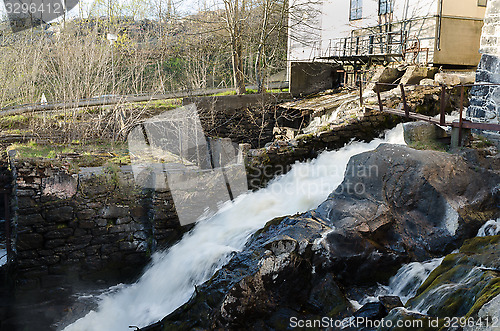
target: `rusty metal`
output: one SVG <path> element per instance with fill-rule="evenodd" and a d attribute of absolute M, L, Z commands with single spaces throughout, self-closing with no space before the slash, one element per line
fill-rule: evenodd
<path fill-rule="evenodd" d="M 360 95 L 359 93 L 360 101 L 360 107 L 363 107 L 363 82 L 360 78 L 359 83 L 359 87 Z"/>
<path fill-rule="evenodd" d="M 462 143 L 462 133 L 463 117 L 464 99 L 464 87 L 465 86 L 461 85 L 460 104 L 459 123 L 458 142 L 458 146 L 460 147 Z"/>
<path fill-rule="evenodd" d="M 404 111 L 390 108 L 384 108 L 382 102 L 380 94 L 380 86 L 396 86 L 399 84 L 383 83 L 376 82 L 375 85 L 375 91 L 377 95 L 379 105 L 378 110 L 395 115 L 428 122 L 443 126 L 455 127 L 460 129 L 460 136 L 462 128 L 469 129 L 473 129 L 489 131 L 496 131 L 500 132 L 500 124 L 476 122 L 471 122 L 463 119 L 463 114 L 465 94 L 464 90 L 465 87 L 484 86 L 500 86 L 500 84 L 488 83 L 482 84 L 466 84 L 460 85 L 461 90 L 460 111 L 460 117 L 459 122 L 446 123 L 445 111 L 446 85 L 441 85 L 440 112 L 440 116 L 439 121 L 433 117 L 411 112 L 406 109 Z M 404 93 L 404 87 L 411 86 L 418 86 L 420 85 L 408 84 L 404 85 L 400 84 L 402 89 L 402 96 Z M 366 109 L 377 110 L 375 107 L 366 106 Z M 403 96 L 403 105 L 407 105 L 405 101 L 406 96 Z"/>
<path fill-rule="evenodd" d="M 475 129 L 489 131 L 496 131 L 500 132 L 500 124 L 484 123 L 472 122 L 466 121 L 464 120 L 462 124 L 462 128 L 471 129 Z M 458 123 L 452 123 L 451 126 L 456 127 L 460 124 Z"/>
<path fill-rule="evenodd" d="M 384 110 L 384 108 L 382 103 L 380 91 L 380 87 L 378 83 L 376 83 L 375 86 L 376 91 L 379 105 L 379 109 L 382 113 Z"/>
<path fill-rule="evenodd" d="M 404 86 L 403 84 L 400 84 L 400 89 L 401 89 L 403 105 L 405 113 L 406 118 L 409 118 L 409 108 L 407 102 L 405 93 Z"/>
<path fill-rule="evenodd" d="M 440 125 L 445 125 L 446 118 L 445 115 L 445 105 L 446 89 L 445 85 L 442 85 L 441 88 L 440 107 Z"/>

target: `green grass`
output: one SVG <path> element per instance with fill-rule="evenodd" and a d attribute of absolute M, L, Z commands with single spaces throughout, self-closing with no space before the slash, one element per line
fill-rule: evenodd
<path fill-rule="evenodd" d="M 74 141 L 70 144 L 39 144 L 32 141 L 27 143 L 15 143 L 9 146 L 7 150 L 16 150 L 18 153 L 17 158 L 24 159 L 40 158 L 53 160 L 58 159 L 65 159 L 65 154 L 74 153 L 80 154 L 78 156 L 67 160 L 76 167 L 99 166 L 106 164 L 130 164 L 130 159 L 126 143 L 116 142 L 112 143 L 108 142 L 96 142 L 89 144 L 82 144 L 78 141 Z"/>
<path fill-rule="evenodd" d="M 14 129 L 18 128 L 28 122 L 28 117 L 24 115 L 9 115 L 11 116 L 6 116 L 0 117 L 0 128 L 1 130 Z"/>
<path fill-rule="evenodd" d="M 447 145 L 436 141 L 426 141 L 424 142 L 420 141 L 418 142 L 414 142 L 410 144 L 409 143 L 409 147 L 419 150 L 432 150 L 444 152 L 447 152 L 449 148 Z"/>

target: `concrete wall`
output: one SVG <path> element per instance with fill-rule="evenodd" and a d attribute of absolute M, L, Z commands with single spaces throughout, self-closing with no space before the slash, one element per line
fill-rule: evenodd
<path fill-rule="evenodd" d="M 482 32 L 480 53 L 482 53 L 476 76 L 476 83 L 487 83 L 500 84 L 500 0 L 489 0 L 487 6 Z M 480 86 L 472 88 L 470 101 L 471 105 L 467 111 L 467 116 L 474 121 L 494 123 L 500 123 L 500 86 Z M 498 139 L 500 139 L 500 134 L 496 133 L 490 133 Z"/>
<path fill-rule="evenodd" d="M 337 65 L 317 62 L 313 63 L 309 62 L 293 62 L 291 64 L 289 85 L 290 87 L 290 93 L 295 96 L 306 95 L 318 92 L 324 90 L 338 87 L 340 83 L 340 75 L 336 72 L 340 67 Z"/>
<path fill-rule="evenodd" d="M 433 62 L 436 65 L 448 65 L 477 66 L 481 57 L 479 51 L 481 31 L 483 24 L 483 20 L 468 20 L 453 18 L 442 18 L 441 25 L 441 39 L 439 45 L 436 43 L 434 51 Z"/>

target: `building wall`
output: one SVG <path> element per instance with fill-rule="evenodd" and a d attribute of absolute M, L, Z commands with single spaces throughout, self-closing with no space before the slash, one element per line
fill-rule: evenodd
<path fill-rule="evenodd" d="M 408 31 L 409 45 L 417 38 L 422 48 L 429 48 L 428 62 L 440 65 L 445 64 L 475 66 L 479 61 L 477 50 L 479 46 L 479 38 L 485 7 L 478 6 L 477 0 L 442 0 L 442 9 L 440 0 L 394 0 L 394 11 L 392 15 L 393 31 L 402 28 Z M 366 34 L 380 32 L 374 27 L 385 22 L 385 17 L 378 17 L 378 0 L 363 0 L 362 19 L 349 21 L 350 0 L 325 0 L 318 5 L 314 11 L 310 10 L 307 22 L 308 28 L 296 20 L 289 32 L 290 39 L 295 41 L 289 43 L 289 61 L 311 61 L 316 58 L 327 53 L 332 39 L 350 37 L 356 30 L 363 29 Z M 425 54 L 421 54 L 417 62 L 422 62 L 426 60 Z M 300 7 L 292 7 L 291 12 Z"/>
<path fill-rule="evenodd" d="M 323 53 L 327 50 L 331 39 L 349 37 L 354 30 L 377 26 L 379 22 L 378 7 L 378 0 L 363 0 L 362 19 L 349 21 L 350 5 L 350 0 L 325 0 L 313 9 L 306 9 L 307 5 L 300 6 L 300 2 L 307 3 L 303 0 L 291 2 L 289 49 L 289 61 L 309 61 Z M 428 29 L 430 20 L 420 20 L 425 17 L 435 17 L 438 13 L 438 0 L 409 0 L 407 8 L 404 0 L 394 0 L 393 22 L 403 21 L 410 18 L 414 19 L 409 24 L 411 28 L 411 35 L 427 38 L 429 34 L 424 31 Z M 307 11 L 307 15 L 292 14 L 301 11 Z M 435 28 L 432 20 L 431 30 Z"/>
<path fill-rule="evenodd" d="M 481 29 L 482 31 L 483 21 L 479 20 L 451 18 L 443 17 L 441 21 L 441 25 L 440 42 L 435 44 L 433 63 L 436 65 L 458 65 L 474 67 L 478 64 L 481 56 L 479 52 Z"/>
<path fill-rule="evenodd" d="M 488 3 L 482 31 L 480 52 L 482 53 L 476 76 L 476 83 L 486 83 L 499 84 L 498 86 L 482 86 L 474 87 L 471 91 L 471 95 L 470 106 L 466 112 L 470 120 L 481 122 L 496 123 L 500 123 L 500 4 L 500 0 L 489 0 Z M 494 133 L 498 140 L 500 138 L 500 134 Z"/>

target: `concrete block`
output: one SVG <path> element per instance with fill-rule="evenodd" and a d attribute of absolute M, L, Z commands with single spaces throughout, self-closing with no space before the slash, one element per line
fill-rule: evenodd
<path fill-rule="evenodd" d="M 436 139 L 446 137 L 446 131 L 434 124 L 422 121 L 417 122 L 411 122 L 403 124 L 404 134 L 404 139 L 407 144 L 418 142 L 425 142 L 438 140 Z"/>
<path fill-rule="evenodd" d="M 436 84 L 441 85 L 451 86 L 460 85 L 461 81 L 458 75 L 454 74 L 446 73 L 437 73 L 434 79 Z"/>
<path fill-rule="evenodd" d="M 429 78 L 433 78 L 437 71 L 437 68 L 431 68 L 420 66 L 409 66 L 406 70 L 404 74 L 401 79 L 401 84 L 418 84 L 422 79 Z"/>

